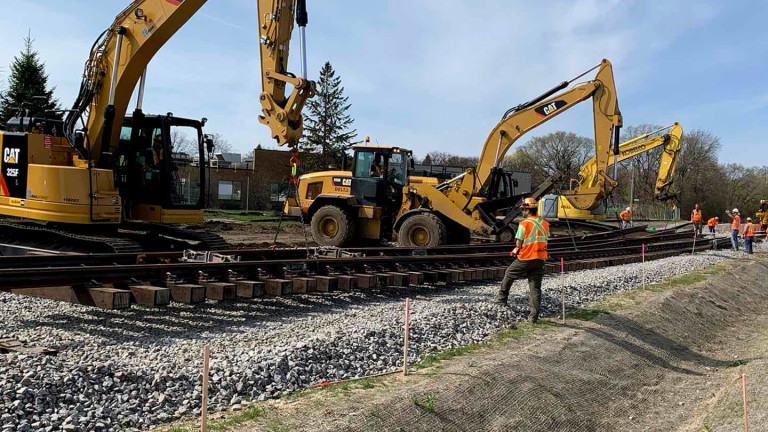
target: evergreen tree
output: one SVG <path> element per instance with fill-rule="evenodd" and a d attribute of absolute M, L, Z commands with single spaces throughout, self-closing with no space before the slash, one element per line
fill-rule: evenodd
<path fill-rule="evenodd" d="M 28 107 L 32 116 L 45 117 L 47 111 L 60 109 L 58 100 L 54 98 L 53 93 L 56 87 L 48 88 L 48 76 L 45 70 L 45 64 L 40 60 L 38 52 L 33 49 L 33 41 L 30 35 L 24 39 L 25 47 L 10 66 L 10 74 L 7 90 L 0 94 L 0 119 L 4 123 L 16 115 L 18 108 L 25 102 L 34 103 Z M 49 118 L 61 119 L 61 114 L 48 114 Z M 44 98 L 32 101 L 37 96 Z"/>
<path fill-rule="evenodd" d="M 320 71 L 316 97 L 307 102 L 308 113 L 304 117 L 305 135 L 303 145 L 309 151 L 322 154 L 319 162 L 323 165 L 308 168 L 313 169 L 327 169 L 329 165 L 340 166 L 343 158 L 343 153 L 352 145 L 356 135 L 356 130 L 350 128 L 354 121 L 347 112 L 351 106 L 348 102 L 348 97 L 344 95 L 344 89 L 341 85 L 341 77 L 337 76 L 330 62 L 326 62 Z"/>

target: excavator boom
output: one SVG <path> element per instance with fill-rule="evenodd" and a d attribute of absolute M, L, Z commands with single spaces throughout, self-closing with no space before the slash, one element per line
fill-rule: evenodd
<path fill-rule="evenodd" d="M 672 197 L 669 193 L 674 175 L 677 160 L 681 147 L 682 128 L 678 122 L 656 131 L 641 135 L 625 142 L 620 145 L 618 155 L 610 154 L 606 165 L 611 166 L 661 146 L 664 146 L 655 187 L 655 194 L 657 199 L 664 200 Z M 576 181 L 577 186 L 569 192 L 571 196 L 579 195 L 582 190 L 590 190 L 596 187 L 596 175 L 598 163 L 596 158 L 592 158 L 583 165 L 579 172 L 579 177 Z M 659 135 L 660 132 L 668 130 L 668 133 Z M 613 188 L 608 188 L 607 193 L 611 192 Z"/>
<path fill-rule="evenodd" d="M 607 173 L 607 161 L 610 154 L 612 139 L 617 140 L 622 122 L 622 117 L 620 113 L 611 63 L 604 59 L 600 64 L 570 81 L 566 81 L 530 102 L 518 106 L 508 111 L 503 118 L 491 132 L 486 140 L 473 179 L 472 194 L 476 194 L 489 179 L 492 169 L 499 166 L 506 154 L 512 146 L 522 135 L 548 121 L 579 103 L 591 98 L 593 102 L 596 165 L 598 169 L 595 173 L 596 186 L 589 197 L 583 196 L 578 198 L 578 208 L 594 206 L 594 202 L 599 203 L 605 195 L 604 186 L 616 183 Z M 464 185 L 449 196 L 456 204 L 466 201 L 468 186 Z M 569 85 L 594 69 L 599 69 L 594 79 L 577 85 L 569 90 L 563 92 Z"/>
<path fill-rule="evenodd" d="M 149 62 L 163 45 L 205 4 L 207 0 L 135 0 L 117 16 L 113 24 L 101 35 L 93 46 L 85 68 L 83 81 L 77 98 L 65 121 L 65 133 L 67 140 L 81 152 L 81 158 L 87 157 L 91 160 L 100 160 L 104 153 L 112 153 L 120 135 L 120 129 L 132 95 Z M 78 139 L 77 129 L 79 120 L 87 115 L 87 127 L 83 139 Z M 106 165 L 110 161 L 104 161 L 98 165 Z M 89 149 L 84 153 L 83 148 Z"/>

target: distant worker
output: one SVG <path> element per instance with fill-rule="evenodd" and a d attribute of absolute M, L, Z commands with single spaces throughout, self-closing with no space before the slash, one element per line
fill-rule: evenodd
<path fill-rule="evenodd" d="M 712 217 L 714 218 L 711 218 L 707 221 L 707 225 L 709 229 L 709 233 L 715 235 L 715 230 L 717 226 L 719 223 L 719 218 L 717 217 Z"/>
<path fill-rule="evenodd" d="M 700 207 L 698 203 L 696 203 L 692 211 L 691 216 L 691 221 L 694 226 L 694 232 L 696 236 L 701 236 L 702 232 L 702 224 L 703 220 L 702 213 Z"/>
<path fill-rule="evenodd" d="M 731 232 L 731 239 L 733 250 L 738 251 L 739 249 L 739 237 L 741 221 L 738 208 L 734 208 L 730 213 L 727 209 L 726 212 L 732 219 Z"/>
<path fill-rule="evenodd" d="M 753 254 L 753 245 L 755 233 L 755 226 L 752 222 L 751 216 L 746 219 L 747 222 L 744 228 L 743 233 L 745 250 L 749 255 Z"/>
<path fill-rule="evenodd" d="M 526 198 L 521 206 L 524 218 L 520 223 L 515 237 L 516 246 L 510 255 L 518 258 L 507 269 L 494 303 L 506 306 L 511 286 L 515 280 L 527 278 L 529 283 L 529 305 L 530 309 L 528 321 L 535 324 L 538 320 L 541 302 L 541 289 L 542 281 L 545 270 L 545 263 L 548 256 L 547 252 L 548 238 L 550 234 L 550 228 L 548 222 L 537 216 L 537 203 L 535 198 Z"/>
<path fill-rule="evenodd" d="M 633 220 L 633 213 L 631 207 L 627 207 L 626 209 L 619 214 L 622 224 L 621 228 L 624 229 L 635 226 L 634 225 Z"/>

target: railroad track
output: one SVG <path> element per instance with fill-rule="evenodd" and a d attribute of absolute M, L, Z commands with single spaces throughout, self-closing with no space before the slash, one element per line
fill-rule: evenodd
<path fill-rule="evenodd" d="M 202 302 L 206 299 L 225 300 L 334 290 L 367 289 L 385 286 L 396 287 L 430 284 L 449 284 L 467 281 L 498 280 L 512 259 L 508 254 L 510 244 L 485 244 L 481 245 L 448 246 L 421 250 L 402 248 L 358 248 L 346 250 L 353 255 L 335 258 L 321 257 L 307 257 L 305 249 L 231 251 L 240 256 L 240 261 L 208 263 L 181 262 L 181 253 L 76 255 L 0 258 L 0 290 L 108 308 L 124 308 L 133 303 L 155 306 L 167 305 L 172 300 L 188 303 Z M 694 242 L 689 233 L 677 233 L 672 230 L 655 233 L 645 233 L 640 229 L 609 236 L 602 234 L 582 237 L 574 243 L 571 238 L 554 239 L 550 244 L 551 263 L 547 267 L 547 272 L 559 272 L 561 258 L 567 271 L 589 269 L 637 262 L 642 259 L 641 250 L 645 246 L 647 260 L 729 246 L 727 237 Z"/>

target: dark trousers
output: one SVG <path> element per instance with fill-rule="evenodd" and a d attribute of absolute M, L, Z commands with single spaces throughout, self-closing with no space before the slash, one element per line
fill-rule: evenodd
<path fill-rule="evenodd" d="M 699 236 L 701 236 L 702 232 L 702 222 L 698 221 L 700 222 L 694 222 L 693 224 L 695 233 Z"/>
<path fill-rule="evenodd" d="M 511 286 L 515 280 L 527 278 L 529 283 L 529 308 L 530 306 L 529 320 L 536 321 L 539 316 L 541 300 L 541 289 L 542 281 L 545 270 L 545 261 L 540 259 L 524 261 L 518 259 L 509 266 L 506 271 L 495 301 L 506 303 Z"/>
<path fill-rule="evenodd" d="M 711 234 L 715 234 L 715 227 L 713 226 L 709 226 L 709 231 Z"/>
<path fill-rule="evenodd" d="M 748 254 L 753 254 L 753 245 L 754 237 L 750 237 L 746 236 L 744 238 L 744 245 L 745 249 Z"/>

